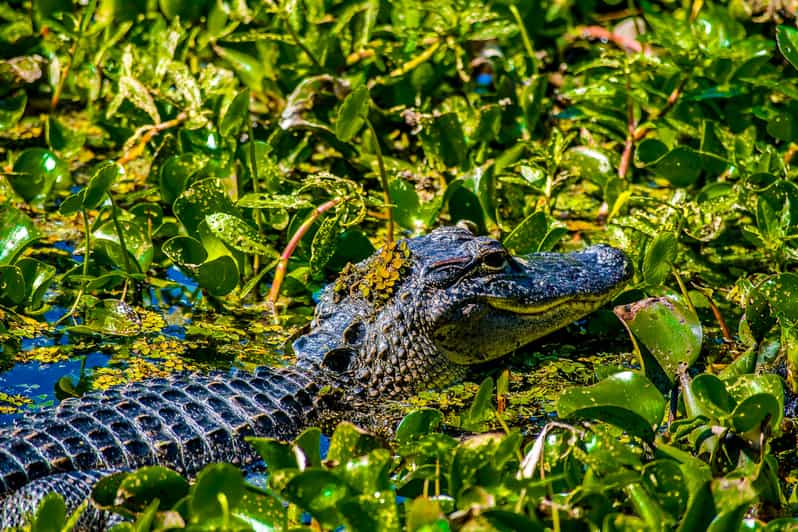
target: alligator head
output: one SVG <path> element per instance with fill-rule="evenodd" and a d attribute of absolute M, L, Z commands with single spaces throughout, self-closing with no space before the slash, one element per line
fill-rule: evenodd
<path fill-rule="evenodd" d="M 440 228 L 425 236 L 402 241 L 345 270 L 339 280 L 324 291 L 309 333 L 294 342 L 299 364 L 318 363 L 342 378 L 338 381 L 360 395 L 393 397 L 450 383 L 463 375 L 466 366 L 496 359 L 595 310 L 613 297 L 632 273 L 629 263 L 623 252 L 602 244 L 574 253 L 537 253 L 525 256 L 513 256 L 495 239 L 477 236 L 464 227 Z"/>

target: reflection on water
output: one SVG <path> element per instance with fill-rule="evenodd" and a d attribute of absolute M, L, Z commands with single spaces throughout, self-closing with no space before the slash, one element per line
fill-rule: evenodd
<path fill-rule="evenodd" d="M 16 364 L 13 368 L 0 374 L 0 390 L 10 395 L 21 395 L 31 399 L 35 407 L 45 406 L 56 402 L 55 386 L 59 379 L 66 375 L 73 378 L 73 382 L 77 382 L 80 373 L 82 362 L 82 356 L 74 359 L 48 364 L 44 364 L 38 361 L 34 361 Z M 94 352 L 86 355 L 85 370 L 106 366 L 110 357 L 100 352 Z M 17 417 L 24 416 L 24 409 L 21 413 L 9 414 L 0 414 L 0 426 L 11 423 Z M 38 339 L 30 339 L 29 343 L 36 343 Z"/>

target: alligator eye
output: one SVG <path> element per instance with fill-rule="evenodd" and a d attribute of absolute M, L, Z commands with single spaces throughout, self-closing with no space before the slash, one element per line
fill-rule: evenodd
<path fill-rule="evenodd" d="M 502 252 L 494 252 L 487 255 L 482 258 L 482 263 L 485 269 L 489 271 L 501 271 L 505 270 L 508 266 L 508 262 L 506 254 Z"/>

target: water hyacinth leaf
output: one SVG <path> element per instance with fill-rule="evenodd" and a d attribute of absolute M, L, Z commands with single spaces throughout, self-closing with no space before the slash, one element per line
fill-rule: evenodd
<path fill-rule="evenodd" d="M 117 299 L 105 299 L 87 311 L 85 324 L 67 328 L 70 332 L 82 334 L 96 334 L 126 337 L 135 336 L 141 332 L 141 320 L 136 310 L 124 301 Z"/>
<path fill-rule="evenodd" d="M 54 532 L 62 530 L 66 517 L 66 505 L 62 495 L 55 493 L 48 493 L 42 500 L 37 509 L 30 527 L 31 532 Z"/>
<path fill-rule="evenodd" d="M 257 493 L 250 490 L 245 490 L 232 513 L 239 519 L 248 523 L 255 529 L 272 530 L 279 530 L 286 521 L 286 514 L 288 510 L 278 498 L 266 493 Z M 254 525 L 257 524 L 260 528 Z"/>
<path fill-rule="evenodd" d="M 319 227 L 313 237 L 311 244 L 311 257 L 309 263 L 312 274 L 320 273 L 335 253 L 337 238 L 340 231 L 339 220 L 340 215 L 336 214 L 322 219 Z"/>
<path fill-rule="evenodd" d="M 191 498 L 189 503 L 192 511 L 191 517 L 193 522 L 200 523 L 213 518 L 222 516 L 225 509 L 219 501 L 219 495 L 223 494 L 226 498 L 227 509 L 234 508 L 245 493 L 244 476 L 240 469 L 229 464 L 213 464 L 205 467 L 198 475 L 196 482 L 191 489 Z"/>
<path fill-rule="evenodd" d="M 795 28 L 784 25 L 779 25 L 776 31 L 776 39 L 779 50 L 785 58 L 794 68 L 798 69 L 798 32 Z"/>
<path fill-rule="evenodd" d="M 266 193 L 248 193 L 240 198 L 236 203 L 236 207 L 247 208 L 270 209 L 284 209 L 293 210 L 313 207 L 313 203 L 310 201 L 297 195 L 285 195 Z"/>
<path fill-rule="evenodd" d="M 12 128 L 17 124 L 24 114 L 27 103 L 27 95 L 23 90 L 14 95 L 0 99 L 0 132 Z"/>
<path fill-rule="evenodd" d="M 139 272 L 145 272 L 152 263 L 154 256 L 154 247 L 145 227 L 135 219 L 121 219 L 119 223 L 126 248 L 122 248 L 116 226 L 113 220 L 109 220 L 98 227 L 93 234 L 95 249 L 99 256 L 109 261 L 116 267 L 125 270 L 130 263 L 137 268 Z M 128 255 L 127 260 L 124 254 Z M 135 273 L 129 270 L 128 273 Z"/>
<path fill-rule="evenodd" d="M 363 126 L 367 117 L 370 99 L 369 90 L 365 85 L 361 85 L 355 89 L 345 98 L 338 111 L 335 127 L 335 133 L 338 139 L 344 142 L 349 142 Z"/>
<path fill-rule="evenodd" d="M 694 310 L 689 307 L 680 295 L 669 295 L 664 297 L 648 298 L 631 304 L 616 307 L 614 311 L 633 336 L 649 351 L 659 364 L 672 383 L 680 364 L 692 365 L 699 355 L 703 339 L 703 331 L 699 320 Z"/>
<path fill-rule="evenodd" d="M 12 305 L 18 305 L 24 302 L 25 298 L 25 280 L 21 271 L 17 266 L 0 266 L 0 299 Z"/>
<path fill-rule="evenodd" d="M 767 301 L 776 316 L 781 319 L 785 319 L 794 322 L 798 321 L 798 274 L 790 272 L 785 272 L 769 279 L 759 286 L 759 290 Z"/>
<path fill-rule="evenodd" d="M 264 189 L 275 192 L 279 189 L 282 177 L 282 171 L 273 155 L 273 147 L 266 142 L 254 140 L 255 163 L 258 179 L 262 189 Z M 252 170 L 252 154 L 253 148 L 251 142 L 247 142 L 240 145 L 237 151 L 237 156 L 243 168 L 243 172 L 244 182 L 252 180 L 254 174 Z"/>
<path fill-rule="evenodd" d="M 731 416 L 732 426 L 736 432 L 742 434 L 761 427 L 765 422 L 769 423 L 772 427 L 778 427 L 778 423 L 783 415 L 783 409 L 781 404 L 772 394 L 766 393 L 761 393 L 750 396 L 737 405 Z"/>
<path fill-rule="evenodd" d="M 310 513 L 321 525 L 332 529 L 341 524 L 342 518 L 336 507 L 338 503 L 349 495 L 349 491 L 345 483 L 337 476 L 331 472 L 322 469 L 310 468 L 293 477 L 284 488 L 282 495 L 287 499 Z"/>
<path fill-rule="evenodd" d="M 476 224 L 479 231 L 482 231 L 485 226 L 485 218 L 483 210 L 479 200 L 476 194 L 462 186 L 458 186 L 448 198 L 448 204 L 449 212 L 453 222 L 464 220 L 468 220 Z"/>
<path fill-rule="evenodd" d="M 418 194 L 412 184 L 402 179 L 395 179 L 390 181 L 388 187 L 391 200 L 394 205 L 393 214 L 398 224 L 405 228 L 413 230 L 417 229 L 422 222 L 419 210 L 420 206 L 420 202 Z"/>
<path fill-rule="evenodd" d="M 708 418 L 717 420 L 729 415 L 734 409 L 737 403 L 727 390 L 724 382 L 714 375 L 704 373 L 696 377 L 690 384 L 690 389 L 684 391 L 684 400 L 688 418 L 702 415 Z"/>
<path fill-rule="evenodd" d="M 342 422 L 336 428 L 331 439 L 326 461 L 334 463 L 345 463 L 350 460 L 364 455 L 373 450 L 381 447 L 379 440 L 374 436 L 348 422 Z"/>
<path fill-rule="evenodd" d="M 182 267 L 194 268 L 207 260 L 208 255 L 201 243 L 197 240 L 191 237 L 185 236 L 176 236 L 163 243 L 161 250 L 166 256 L 176 264 Z"/>
<path fill-rule="evenodd" d="M 502 110 L 500 105 L 495 104 L 490 104 L 479 110 L 479 119 L 476 127 L 470 137 L 473 142 L 489 142 L 493 140 L 498 136 L 501 129 Z"/>
<path fill-rule="evenodd" d="M 80 212 L 83 208 L 85 188 L 69 196 L 63 200 L 59 206 L 58 212 L 63 216 L 70 216 Z"/>
<path fill-rule="evenodd" d="M 159 188 L 162 201 L 170 206 L 183 191 L 184 193 L 189 176 L 203 167 L 206 161 L 205 157 L 195 153 L 188 153 L 183 155 L 174 156 L 166 160 L 160 169 L 159 180 Z"/>
<path fill-rule="evenodd" d="M 251 55 L 232 48 L 216 45 L 212 48 L 221 58 L 228 62 L 230 66 L 236 73 L 243 83 L 255 93 L 259 93 L 263 91 L 262 83 L 264 76 L 264 70 L 261 61 L 257 58 Z M 186 3 L 191 3 L 192 0 L 185 0 Z"/>
<path fill-rule="evenodd" d="M 676 258 L 677 248 L 677 239 L 675 234 L 671 232 L 663 232 L 658 234 L 647 246 L 642 269 L 643 276 L 647 284 L 653 288 L 662 284 L 671 271 L 673 262 Z"/>
<path fill-rule="evenodd" d="M 0 206 L 0 265 L 13 263 L 20 253 L 40 237 L 40 233 L 33 221 L 29 216 L 19 209 L 10 205 Z"/>
<path fill-rule="evenodd" d="M 671 518 L 682 515 L 687 506 L 689 493 L 687 487 L 684 473 L 675 460 L 659 459 L 645 465 L 641 477 L 641 483 L 649 494 L 655 497 L 665 514 Z"/>
<path fill-rule="evenodd" d="M 189 484 L 181 475 L 167 468 L 158 466 L 146 466 L 124 476 L 119 483 L 116 493 L 116 500 L 133 511 L 141 511 L 158 499 L 162 508 L 171 508 L 174 504 L 188 493 Z"/>
<path fill-rule="evenodd" d="M 205 218 L 207 214 L 218 213 L 226 213 L 235 214 L 236 210 L 217 178 L 207 178 L 194 183 L 175 200 L 173 207 L 174 212 L 189 234 L 194 237 L 200 237 L 200 224 L 205 225 Z"/>
<path fill-rule="evenodd" d="M 513 254 L 520 255 L 531 253 L 538 251 L 538 246 L 543 240 L 548 231 L 549 223 L 544 211 L 536 211 L 528 216 L 518 224 L 508 236 L 503 241 L 504 246 Z"/>
<path fill-rule="evenodd" d="M 200 285 L 203 288 L 212 296 L 220 297 L 229 293 L 238 285 L 239 279 L 239 273 L 234 258 L 224 255 L 202 264 L 197 269 L 197 278 Z"/>
<path fill-rule="evenodd" d="M 117 472 L 103 477 L 96 483 L 92 489 L 91 498 L 92 503 L 101 509 L 110 509 L 116 505 L 116 498 L 119 487 L 124 479 L 132 473 L 128 472 Z"/>
<path fill-rule="evenodd" d="M 40 304 L 47 290 L 51 284 L 56 274 L 56 269 L 53 265 L 42 262 L 32 258 L 23 258 L 15 263 L 20 270 L 25 281 L 25 297 L 26 305 L 32 308 L 37 308 Z"/>
<path fill-rule="evenodd" d="M 7 179 L 16 193 L 29 203 L 35 206 L 42 206 L 49 196 L 57 181 L 70 182 L 71 176 L 67 164 L 50 151 L 42 148 L 29 148 L 20 153 L 13 166 L 13 173 L 7 175 Z"/>
<path fill-rule="evenodd" d="M 700 175 L 702 168 L 702 158 L 700 154 L 691 148 L 686 146 L 680 146 L 670 151 L 655 162 L 653 166 L 656 175 L 664 178 L 671 182 L 675 187 L 686 187 L 695 183 Z"/>
<path fill-rule="evenodd" d="M 249 115 L 249 103 L 250 97 L 249 90 L 246 89 L 239 92 L 233 99 L 225 111 L 220 120 L 219 127 L 219 134 L 224 138 L 228 138 L 237 134 L 245 125 Z"/>
<path fill-rule="evenodd" d="M 662 420 L 666 401 L 651 381 L 641 374 L 633 371 L 625 371 L 613 375 L 592 386 L 569 388 L 562 393 L 557 402 L 557 414 L 563 418 L 588 419 L 597 419 L 614 425 L 626 431 L 630 434 L 651 441 L 655 430 Z"/>
<path fill-rule="evenodd" d="M 466 159 L 467 146 L 461 122 L 455 112 L 446 112 L 435 118 L 429 126 L 425 128 L 422 137 L 425 152 L 431 159 L 440 161 L 444 167 L 460 166 Z"/>
<path fill-rule="evenodd" d="M 389 451 L 385 449 L 377 449 L 357 459 L 349 460 L 339 473 L 341 477 L 350 487 L 354 491 L 365 494 L 374 494 L 382 492 L 390 492 L 391 488 L 390 469 L 392 462 L 392 457 Z M 391 497 L 391 506 L 395 505 L 393 497 Z"/>
<path fill-rule="evenodd" d="M 563 163 L 569 174 L 575 176 L 588 179 L 602 186 L 615 177 L 614 166 L 605 152 L 597 149 L 585 146 L 578 146 L 567 149 L 564 154 Z"/>
<path fill-rule="evenodd" d="M 490 377 L 486 377 L 482 382 L 476 395 L 468 411 L 465 412 L 461 421 L 461 427 L 467 430 L 478 431 L 480 426 L 493 417 L 494 411 L 492 400 L 494 388 L 494 380 Z"/>
<path fill-rule="evenodd" d="M 49 115 L 45 124 L 45 136 L 47 143 L 51 150 L 65 157 L 71 157 L 79 151 L 85 142 L 86 135 L 73 130 L 66 126 L 53 115 Z"/>
<path fill-rule="evenodd" d="M 767 124 L 766 129 L 769 134 L 777 139 L 788 142 L 798 139 L 798 121 L 793 114 L 785 110 L 771 117 Z"/>
<path fill-rule="evenodd" d="M 443 415 L 439 410 L 431 408 L 420 408 L 406 415 L 400 422 L 397 427 L 395 434 L 395 440 L 400 444 L 409 442 L 427 434 L 437 429 L 443 419 Z"/>
<path fill-rule="evenodd" d="M 634 158 L 636 167 L 644 167 L 654 163 L 664 157 L 668 152 L 668 146 L 658 139 L 648 138 L 640 142 L 637 147 Z"/>
<path fill-rule="evenodd" d="M 124 168 L 116 162 L 110 161 L 101 165 L 95 172 L 83 192 L 83 208 L 88 209 L 95 209 L 103 202 L 104 197 L 118 177 L 124 175 Z"/>
<path fill-rule="evenodd" d="M 294 441 L 294 449 L 300 451 L 304 456 L 306 467 L 321 467 L 322 463 L 321 454 L 321 430 L 315 427 L 311 427 L 304 430 Z"/>
<path fill-rule="evenodd" d="M 781 377 L 773 373 L 766 374 L 747 374 L 739 376 L 728 388 L 729 392 L 734 398 L 736 402 L 740 404 L 750 398 L 762 394 L 769 395 L 775 399 L 779 405 L 775 412 L 778 414 L 774 416 L 772 426 L 779 427 L 784 411 L 784 391 Z"/>
<path fill-rule="evenodd" d="M 390 491 L 383 490 L 347 498 L 340 501 L 337 506 L 349 530 L 367 530 L 392 532 L 401 530 L 397 506 L 395 502 L 395 495 Z"/>
<path fill-rule="evenodd" d="M 272 472 L 283 469 L 300 469 L 300 464 L 295 453 L 290 444 L 270 438 L 265 438 L 247 437 L 246 441 L 253 446 L 257 453 L 263 460 L 268 471 Z"/>
<path fill-rule="evenodd" d="M 265 242 L 254 228 L 239 217 L 223 212 L 206 215 L 206 224 L 213 234 L 231 248 L 246 254 L 263 256 L 276 258 L 279 254 L 272 246 Z"/>

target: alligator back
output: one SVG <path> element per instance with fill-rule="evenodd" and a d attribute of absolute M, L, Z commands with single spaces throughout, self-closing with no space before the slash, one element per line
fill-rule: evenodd
<path fill-rule="evenodd" d="M 168 378 L 135 383 L 62 401 L 57 407 L 29 414 L 14 425 L 0 430 L 0 498 L 38 478 L 70 471 L 121 470 L 156 464 L 167 466 L 187 475 L 194 474 L 209 462 L 224 461 L 245 465 L 256 459 L 252 449 L 244 440 L 245 436 L 291 437 L 304 427 L 313 412 L 317 385 L 306 372 L 292 368 L 273 369 L 264 367 L 250 374 L 242 371 L 216 372 L 208 375 L 182 374 Z"/>

